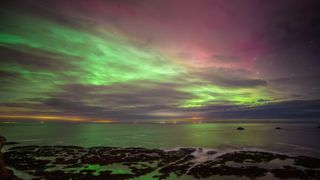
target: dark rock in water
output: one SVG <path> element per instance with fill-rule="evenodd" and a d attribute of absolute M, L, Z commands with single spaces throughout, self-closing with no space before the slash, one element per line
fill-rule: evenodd
<path fill-rule="evenodd" d="M 8 141 L 10 142 L 5 142 L 4 145 L 16 145 L 21 143 L 16 142 Z"/>
<path fill-rule="evenodd" d="M 283 178 L 314 179 L 320 179 L 320 159 L 302 156 L 291 156 L 280 154 L 266 152 L 252 151 L 239 151 L 223 153 L 219 155 L 216 151 L 206 151 L 200 148 L 184 148 L 168 150 L 157 149 L 135 148 L 99 147 L 86 148 L 74 146 L 22 146 L 11 148 L 5 152 L 3 157 L 6 165 L 40 179 L 72 179 L 132 179 L 136 178 L 157 179 L 166 179 L 173 175 L 178 179 L 189 179 L 193 178 L 198 179 L 210 178 L 214 179 L 221 176 L 233 176 L 254 179 L 265 176 L 268 172 L 272 174 L 276 177 Z M 283 161 L 284 165 L 273 166 L 273 160 Z M 205 160 L 203 156 L 208 156 Z M 290 161 L 290 165 L 285 163 Z"/>
<path fill-rule="evenodd" d="M 246 129 L 242 127 L 238 127 L 237 130 L 244 130 Z"/>
<path fill-rule="evenodd" d="M 274 129 L 278 130 L 283 129 L 281 127 L 277 127 Z"/>
<path fill-rule="evenodd" d="M 193 177 L 201 179 L 205 178 L 209 178 L 211 176 L 227 176 L 246 177 L 250 178 L 255 179 L 258 177 L 266 176 L 264 175 L 269 171 L 266 169 L 261 168 L 254 166 L 249 166 L 240 168 L 223 165 L 215 167 L 201 166 L 201 165 L 193 168 L 187 173 L 190 174 L 196 174 Z"/>
<path fill-rule="evenodd" d="M 215 151 L 211 151 L 213 150 L 207 152 L 208 155 L 212 155 L 218 153 Z"/>
<path fill-rule="evenodd" d="M 319 170 L 320 166 L 320 159 L 317 159 L 304 156 L 298 156 L 300 157 L 295 160 L 295 165 L 297 165 L 305 167 L 312 169 L 318 168 Z"/>
<path fill-rule="evenodd" d="M 294 167 L 288 166 L 283 166 L 283 168 L 279 169 L 272 169 L 271 171 L 274 175 L 276 177 L 282 179 L 309 179 L 307 174 L 302 170 L 300 170 Z"/>

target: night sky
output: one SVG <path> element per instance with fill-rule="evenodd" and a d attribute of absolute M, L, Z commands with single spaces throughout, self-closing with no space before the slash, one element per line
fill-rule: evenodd
<path fill-rule="evenodd" d="M 151 122 L 174 121 L 227 121 L 231 119 L 274 119 L 303 120 L 320 118 L 320 8 L 318 0 L 154 0 L 19 0 L 0 1 L 0 119 L 12 121 L 20 119 L 85 121 L 100 122 L 127 122 L 144 121 Z"/>

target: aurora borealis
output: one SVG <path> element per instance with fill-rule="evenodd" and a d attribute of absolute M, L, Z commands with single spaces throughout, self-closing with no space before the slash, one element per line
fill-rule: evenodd
<path fill-rule="evenodd" d="M 59 1 L 14 0 L 1 2 L 0 13 L 0 119 L 11 120 L 19 119 L 87 121 L 101 122 L 168 121 L 187 121 L 236 119 L 267 119 L 320 118 L 319 64 L 320 52 L 320 14 L 317 9 L 318 3 L 314 1 L 286 0 L 282 1 L 226 0 L 139 0 L 71 0 Z"/>

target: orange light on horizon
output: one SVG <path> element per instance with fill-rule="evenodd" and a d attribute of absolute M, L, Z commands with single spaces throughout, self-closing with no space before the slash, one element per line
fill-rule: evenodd
<path fill-rule="evenodd" d="M 111 120 L 105 119 L 101 120 L 93 119 L 94 118 L 89 118 L 74 116 L 65 116 L 47 115 L 0 115 L 0 119 L 22 119 L 39 120 L 45 121 L 52 120 L 60 120 L 65 121 L 82 122 L 114 122 Z"/>
<path fill-rule="evenodd" d="M 90 122 L 101 123 L 110 123 L 115 121 L 109 120 L 95 120 Z"/>
<path fill-rule="evenodd" d="M 205 118 L 198 116 L 195 116 L 191 117 L 191 120 L 203 120 Z"/>

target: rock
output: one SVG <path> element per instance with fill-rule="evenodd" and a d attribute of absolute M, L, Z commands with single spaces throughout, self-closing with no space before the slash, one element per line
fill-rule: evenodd
<path fill-rule="evenodd" d="M 301 179 L 308 179 L 310 178 L 305 172 L 294 167 L 289 166 L 285 166 L 281 169 L 272 169 L 271 171 L 274 175 L 276 177 L 282 179 L 296 179 L 294 178 Z"/>
<path fill-rule="evenodd" d="M 237 130 L 244 130 L 246 129 L 242 127 L 238 127 Z"/>
<path fill-rule="evenodd" d="M 295 163 L 295 165 L 297 165 L 305 167 L 312 169 L 319 169 L 320 167 L 320 159 L 312 158 L 304 156 L 298 156 L 300 157 L 296 158 Z"/>
<path fill-rule="evenodd" d="M 218 153 L 215 151 L 211 150 L 207 152 L 208 155 L 212 155 Z"/>

